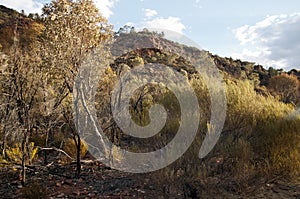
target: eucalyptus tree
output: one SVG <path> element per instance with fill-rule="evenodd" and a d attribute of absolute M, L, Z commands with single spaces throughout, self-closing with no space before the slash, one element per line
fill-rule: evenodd
<path fill-rule="evenodd" d="M 44 45 L 44 62 L 45 64 L 48 84 L 53 88 L 56 94 L 54 97 L 55 105 L 53 109 L 60 109 L 75 141 L 77 150 L 77 168 L 75 176 L 78 178 L 80 175 L 80 143 L 81 141 L 79 133 L 76 131 L 74 123 L 72 102 L 74 82 L 80 67 L 83 62 L 91 52 L 97 49 L 108 50 L 104 47 L 111 40 L 113 31 L 111 25 L 109 25 L 107 19 L 104 18 L 96 7 L 92 0 L 78 0 L 74 1 L 70 0 L 53 0 L 52 2 L 44 7 L 42 16 L 45 26 L 43 41 Z M 108 58 L 106 53 L 101 53 L 102 59 L 105 60 Z"/>

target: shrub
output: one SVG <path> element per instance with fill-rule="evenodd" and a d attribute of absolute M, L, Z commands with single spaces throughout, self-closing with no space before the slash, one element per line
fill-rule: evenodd
<path fill-rule="evenodd" d="M 22 150 L 20 142 L 13 147 L 8 147 L 6 151 L 6 156 L 9 161 L 17 164 L 21 164 L 22 160 Z M 28 158 L 27 159 L 26 164 L 30 164 L 37 155 L 38 149 L 35 145 L 34 142 L 30 142 L 32 143 L 28 144 L 27 148 L 25 152 L 26 153 Z"/>
<path fill-rule="evenodd" d="M 144 65 L 144 61 L 143 58 L 139 57 L 134 57 L 128 60 L 128 65 L 132 67 L 134 67 L 142 65 L 143 66 Z"/>
<path fill-rule="evenodd" d="M 77 150 L 76 145 L 74 139 L 68 138 L 64 144 L 63 150 L 69 155 L 73 158 L 76 159 Z M 80 156 L 82 159 L 86 154 L 88 150 L 88 145 L 82 140 L 81 139 L 81 144 L 80 149 L 81 147 Z M 65 156 L 64 155 L 62 159 L 65 163 L 65 161 L 68 161 L 67 157 Z"/>
<path fill-rule="evenodd" d="M 295 75 L 289 75 L 284 73 L 270 78 L 269 85 L 269 89 L 271 90 L 272 94 L 279 97 L 283 102 L 288 103 L 299 104 L 299 91 L 300 83 L 298 79 Z"/>
<path fill-rule="evenodd" d="M 254 162 L 257 168 L 257 171 L 262 170 L 272 175 L 294 176 L 300 173 L 300 160 L 299 155 L 300 143 L 299 118 L 292 118 L 289 116 L 294 110 L 293 106 L 279 101 L 272 96 L 263 96 L 255 92 L 253 86 L 247 82 L 239 81 L 237 82 L 227 82 L 228 107 L 227 118 L 225 129 L 229 129 L 226 135 L 227 140 L 225 145 L 230 146 L 233 151 L 227 153 L 228 158 L 240 157 L 238 161 L 248 164 L 248 168 L 252 167 Z M 230 141 L 230 136 L 233 139 Z"/>
<path fill-rule="evenodd" d="M 256 137 L 256 141 L 255 146 L 257 152 L 263 160 L 269 164 L 265 171 L 270 174 L 277 175 L 281 175 L 291 177 L 295 177 L 300 174 L 300 136 L 299 125 L 296 123 L 299 123 L 299 119 L 289 119 L 282 117 L 283 118 L 278 117 L 278 118 L 267 121 L 260 121 L 260 124 L 257 126 L 259 135 Z"/>

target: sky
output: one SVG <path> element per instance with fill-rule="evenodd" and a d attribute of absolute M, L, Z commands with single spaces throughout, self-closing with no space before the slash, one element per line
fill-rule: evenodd
<path fill-rule="evenodd" d="M 104 16 L 108 18 L 109 22 L 114 25 L 114 29 L 117 30 L 127 24 L 133 26 L 137 29 L 148 28 L 161 28 L 177 32 L 184 35 L 195 42 L 204 49 L 221 56 L 250 61 L 260 64 L 266 67 L 283 68 L 287 70 L 294 68 L 300 69 L 300 0 L 254 0 L 250 1 L 230 0 L 223 1 L 219 0 L 94 0 L 96 5 Z M 23 9 L 26 13 L 35 12 L 41 13 L 42 5 L 51 1 L 49 0 L 0 0 L 0 4 L 13 8 L 19 11 Z"/>

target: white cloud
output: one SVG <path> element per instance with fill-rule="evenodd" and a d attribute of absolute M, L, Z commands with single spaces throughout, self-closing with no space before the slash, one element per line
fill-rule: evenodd
<path fill-rule="evenodd" d="M 267 66 L 290 69 L 291 68 L 300 68 L 300 41 L 299 37 L 300 33 L 300 13 L 294 13 L 296 14 L 284 15 L 278 15 L 268 16 L 263 20 L 259 22 L 252 26 L 248 25 L 243 26 L 233 31 L 236 37 L 240 42 L 243 48 L 244 48 L 241 53 L 236 53 L 233 55 L 239 58 L 257 62 L 258 63 Z"/>
<path fill-rule="evenodd" d="M 151 18 L 157 15 L 158 14 L 156 10 L 149 9 L 145 9 L 145 15 L 147 18 Z"/>
<path fill-rule="evenodd" d="M 197 8 L 202 8 L 201 3 L 200 5 L 200 0 L 195 0 L 193 6 Z"/>
<path fill-rule="evenodd" d="M 165 38 L 172 40 L 177 41 L 181 39 L 183 35 L 183 32 L 186 28 L 186 26 L 182 23 L 180 18 L 176 17 L 170 16 L 166 18 L 159 16 L 158 12 L 154 10 L 148 9 L 143 9 L 144 11 L 144 16 L 145 16 L 142 22 L 138 25 L 137 29 L 140 30 L 144 28 L 146 28 L 151 31 L 161 32 L 165 32 L 164 33 Z"/>
<path fill-rule="evenodd" d="M 37 2 L 33 0 L 1 0 L 1 5 L 3 5 L 9 8 L 15 9 L 15 10 L 19 11 L 24 10 L 26 14 L 33 13 L 37 13 L 41 14 L 43 5 L 42 3 Z"/>
<path fill-rule="evenodd" d="M 156 28 L 160 29 L 164 29 L 176 32 L 182 34 L 184 29 L 186 29 L 185 25 L 181 22 L 180 18 L 169 16 L 171 17 L 166 18 L 158 17 L 151 20 L 145 21 L 144 27 L 149 28 L 155 29 Z"/>
<path fill-rule="evenodd" d="M 38 2 L 35 0 L 1 0 L 1 5 L 7 6 L 7 7 L 15 9 L 19 11 L 24 10 L 27 14 L 30 13 L 41 13 L 43 5 L 42 3 Z M 117 1 L 119 0 L 94 0 L 95 4 L 100 11 L 103 16 L 107 18 L 114 14 L 113 13 L 112 9 Z"/>
<path fill-rule="evenodd" d="M 135 25 L 135 23 L 131 22 L 127 22 L 125 25 L 132 27 L 136 26 Z"/>
<path fill-rule="evenodd" d="M 117 4 L 118 0 L 94 0 L 95 3 L 97 7 L 100 11 L 103 16 L 107 18 L 108 18 L 112 15 L 113 15 L 112 7 L 113 8 L 115 4 L 116 2 Z"/>

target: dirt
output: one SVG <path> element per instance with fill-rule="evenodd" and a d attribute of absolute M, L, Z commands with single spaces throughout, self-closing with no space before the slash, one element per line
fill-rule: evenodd
<path fill-rule="evenodd" d="M 32 166 L 27 169 L 27 187 L 22 187 L 20 183 L 20 170 L 11 168 L 1 168 L 0 177 L 0 198 L 36 198 L 40 197 L 51 198 L 106 198 L 117 199 L 135 198 L 140 199 L 181 198 L 270 198 L 274 199 L 285 198 L 291 198 L 300 199 L 300 185 L 295 182 L 289 182 L 279 178 L 276 178 L 267 182 L 266 181 L 256 182 L 254 186 L 246 187 L 242 190 L 237 189 L 236 183 L 229 178 L 226 180 L 219 180 L 218 177 L 211 177 L 204 182 L 196 181 L 185 182 L 179 183 L 180 182 L 157 183 L 152 174 L 135 174 L 120 172 L 109 168 L 99 162 L 91 162 L 82 164 L 82 174 L 80 179 L 74 179 L 75 164 L 62 165 L 54 164 L 47 166 Z M 33 192 L 38 194 L 27 194 Z"/>

